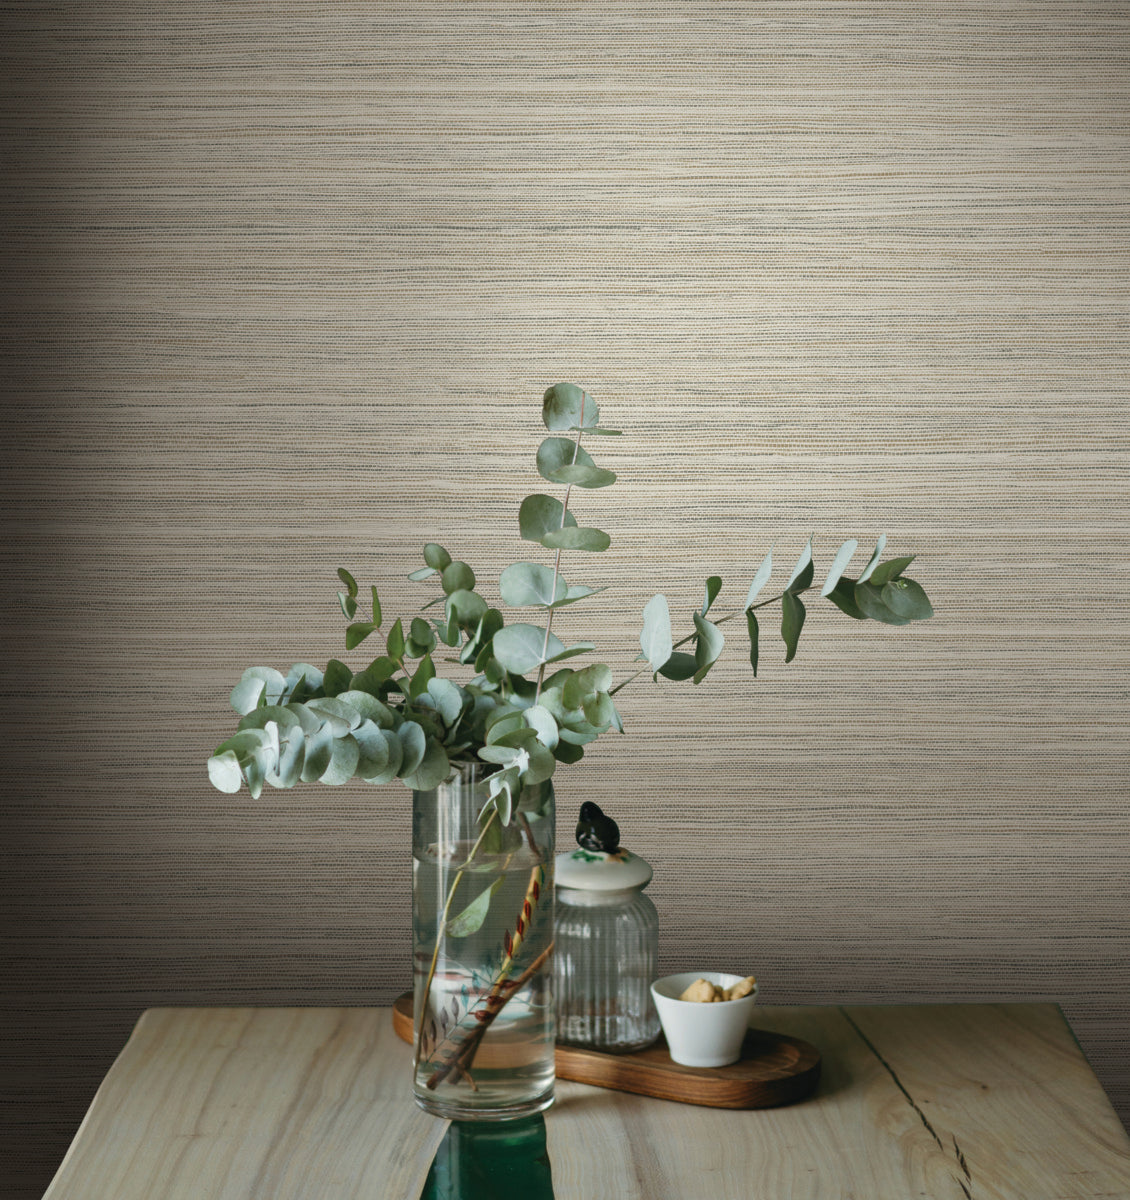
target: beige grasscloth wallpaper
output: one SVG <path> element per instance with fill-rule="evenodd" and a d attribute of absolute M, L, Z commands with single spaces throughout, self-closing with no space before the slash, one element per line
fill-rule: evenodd
<path fill-rule="evenodd" d="M 529 553 L 517 537 L 516 504 L 534 489 L 541 390 L 561 378 L 585 384 L 624 438 L 593 447 L 620 482 L 582 497 L 580 514 L 613 534 L 612 550 L 569 567 L 573 580 L 611 585 L 600 603 L 566 610 L 562 635 L 580 639 L 599 613 L 601 647 L 627 672 L 644 602 L 661 589 L 684 624 L 712 573 L 737 605 L 769 544 L 789 565 L 813 529 L 820 568 L 847 536 L 913 553 L 938 616 L 903 630 L 854 623 L 815 601 L 794 663 L 768 628 L 759 679 L 752 678 L 740 629 L 704 686 L 632 686 L 620 694 L 627 731 L 557 777 L 563 839 L 586 798 L 610 808 L 631 847 L 655 862 L 664 969 L 720 965 L 758 973 L 767 1002 L 1059 1000 L 1122 1115 L 1130 1110 L 1127 842 L 1128 480 L 1130 17 L 1124 3 L 299 3 L 107 1 L 3 5 L 3 761 L 3 1195 L 38 1196 L 138 1013 L 151 1004 L 386 1004 L 408 983 L 408 793 L 359 785 L 226 797 L 209 788 L 203 762 L 233 723 L 226 696 L 244 665 L 323 661 L 344 652 L 333 570 L 345 564 L 401 613 L 424 592 L 404 579 L 433 537 L 473 564 L 491 595 L 501 566 Z"/>

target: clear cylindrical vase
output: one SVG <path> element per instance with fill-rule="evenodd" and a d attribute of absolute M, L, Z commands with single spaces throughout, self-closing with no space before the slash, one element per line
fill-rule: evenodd
<path fill-rule="evenodd" d="M 551 956 L 553 940 L 554 796 L 550 781 L 525 789 L 517 799 L 510 823 L 505 827 L 489 801 L 486 764 L 466 764 L 452 780 L 431 791 L 413 792 L 414 1092 L 418 1105 L 435 1115 L 458 1120 L 515 1119 L 547 1108 L 553 1100 L 555 1023 Z"/>

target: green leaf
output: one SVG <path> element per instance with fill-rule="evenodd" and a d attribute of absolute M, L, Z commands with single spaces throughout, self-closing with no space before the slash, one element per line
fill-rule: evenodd
<path fill-rule="evenodd" d="M 837 552 L 827 575 L 821 593 L 822 597 L 829 597 L 858 547 L 857 539 L 849 539 L 843 543 Z"/>
<path fill-rule="evenodd" d="M 861 620 L 866 620 L 867 616 L 859 607 L 855 599 L 856 580 L 844 576 L 840 578 L 827 597 L 843 612 L 854 619 Z"/>
<path fill-rule="evenodd" d="M 587 489 L 596 489 L 606 487 L 615 483 L 617 477 L 614 472 L 593 466 L 576 464 L 564 466 L 555 471 L 553 475 L 554 481 Z"/>
<path fill-rule="evenodd" d="M 569 527 L 547 533 L 541 540 L 542 545 L 552 549 L 571 549 L 598 552 L 604 551 L 610 546 L 611 538 L 607 533 L 595 528 L 584 528 Z"/>
<path fill-rule="evenodd" d="M 451 555 L 440 545 L 436 543 L 427 543 L 423 549 L 423 556 L 427 565 L 435 571 L 442 572 L 452 561 Z"/>
<path fill-rule="evenodd" d="M 558 745 L 559 738 L 557 722 L 547 708 L 539 703 L 523 711 L 522 715 L 525 722 L 535 731 L 540 742 L 551 750 Z"/>
<path fill-rule="evenodd" d="M 600 692 L 608 692 L 612 685 L 612 670 L 604 663 L 597 663 L 571 674 L 564 684 L 562 691 L 563 702 L 568 709 L 580 708 L 584 700 Z"/>
<path fill-rule="evenodd" d="M 583 759 L 584 751 L 582 745 L 561 740 L 553 750 L 554 757 L 557 761 L 569 764 L 575 763 Z"/>
<path fill-rule="evenodd" d="M 811 585 L 814 575 L 814 568 L 812 560 L 812 538 L 811 535 L 798 561 L 786 586 L 786 592 L 798 593 L 804 590 Z"/>
<path fill-rule="evenodd" d="M 622 436 L 622 431 L 598 426 L 586 426 L 583 431 L 585 434 L 604 436 Z M 570 430 L 574 432 L 580 431 L 579 427 L 571 425 Z"/>
<path fill-rule="evenodd" d="M 653 673 L 659 671 L 671 656 L 673 651 L 671 625 L 668 603 L 664 594 L 657 594 L 648 602 L 643 611 L 644 625 L 640 635 L 640 643 L 641 649 Z"/>
<path fill-rule="evenodd" d="M 331 728 L 328 724 L 321 724 L 315 729 L 306 733 L 303 765 L 299 778 L 304 782 L 313 782 L 319 779 L 329 766 L 333 754 L 334 740 Z"/>
<path fill-rule="evenodd" d="M 681 681 L 692 678 L 695 674 L 698 668 L 694 655 L 679 651 L 674 651 L 666 662 L 659 670 L 658 674 L 673 681 Z"/>
<path fill-rule="evenodd" d="M 547 429 L 557 431 L 580 427 L 586 429 L 597 425 L 599 420 L 599 410 L 595 401 L 577 385 L 562 382 L 548 388 L 543 397 L 543 421 Z"/>
<path fill-rule="evenodd" d="M 429 682 L 435 678 L 435 667 L 430 654 L 425 654 L 411 680 L 409 687 L 409 698 L 414 701 L 427 690 Z"/>
<path fill-rule="evenodd" d="M 376 588 L 374 585 L 371 589 L 372 601 L 372 620 L 375 627 L 379 628 L 382 621 L 382 611 Z"/>
<path fill-rule="evenodd" d="M 451 769 L 447 754 L 441 743 L 436 738 L 427 738 L 424 756 L 414 772 L 402 775 L 403 782 L 414 791 L 431 791 L 444 781 L 450 773 Z"/>
<path fill-rule="evenodd" d="M 338 592 L 337 594 L 342 613 L 348 620 L 352 620 L 357 610 L 358 605 L 356 599 L 343 592 Z"/>
<path fill-rule="evenodd" d="M 887 539 L 884 533 L 878 539 L 875 549 L 871 558 L 858 579 L 857 583 L 864 583 L 868 580 L 878 564 Z"/>
<path fill-rule="evenodd" d="M 720 576 L 711 576 L 706 580 L 705 587 L 705 596 L 703 606 L 701 610 L 701 615 L 705 617 L 718 595 L 722 585 L 722 580 Z"/>
<path fill-rule="evenodd" d="M 795 656 L 799 639 L 806 615 L 805 607 L 800 599 L 793 593 L 788 591 L 783 595 L 782 610 L 782 636 L 786 645 L 786 663 L 790 662 Z"/>
<path fill-rule="evenodd" d="M 339 694 L 336 698 L 340 703 L 345 703 L 358 712 L 363 720 L 369 720 L 383 729 L 391 729 L 397 722 L 392 710 L 373 695 L 361 690 L 352 689 Z"/>
<path fill-rule="evenodd" d="M 393 659 L 399 661 L 404 657 L 406 646 L 401 619 L 398 618 L 388 633 L 386 641 L 388 656 Z"/>
<path fill-rule="evenodd" d="M 207 765 L 209 778 L 214 787 L 225 793 L 235 793 L 239 791 L 243 780 L 243 775 L 238 758 L 233 750 L 227 750 L 209 758 Z"/>
<path fill-rule="evenodd" d="M 353 674 L 349 667 L 339 660 L 331 659 L 327 665 L 324 675 L 323 687 L 327 696 L 334 697 L 350 688 Z"/>
<path fill-rule="evenodd" d="M 436 677 L 427 682 L 427 692 L 435 704 L 436 709 L 447 726 L 452 727 L 457 723 L 464 707 L 464 695 L 458 687 L 449 680 Z"/>
<path fill-rule="evenodd" d="M 381 728 L 372 721 L 366 720 L 351 734 L 359 747 L 359 757 L 355 772 L 358 777 L 367 782 L 371 781 L 372 777 L 381 775 L 388 766 L 389 758 L 388 744 Z"/>
<path fill-rule="evenodd" d="M 413 571 L 406 577 L 411 581 L 415 582 L 427 579 L 439 573 L 435 568 L 425 567 Z"/>
<path fill-rule="evenodd" d="M 756 613 L 747 610 L 747 625 L 750 641 L 750 662 L 755 678 L 757 673 L 759 647 L 758 643 L 759 635 L 759 628 Z"/>
<path fill-rule="evenodd" d="M 445 602 L 445 614 L 449 622 L 453 620 L 463 629 L 473 629 L 488 611 L 486 601 L 475 592 L 465 589 L 461 589 L 448 595 Z"/>
<path fill-rule="evenodd" d="M 875 586 L 881 588 L 889 582 L 901 576 L 903 572 L 917 556 L 911 555 L 890 560 L 877 566 L 870 576 L 869 582 Z"/>
<path fill-rule="evenodd" d="M 609 589 L 605 587 L 593 588 L 583 585 L 569 585 L 563 599 L 557 601 L 549 607 L 556 608 L 575 603 L 590 596 Z"/>
<path fill-rule="evenodd" d="M 307 710 L 329 724 L 332 734 L 336 738 L 343 737 L 359 724 L 362 719 L 358 711 L 346 702 L 330 697 L 322 697 L 309 700 L 305 706 Z"/>
<path fill-rule="evenodd" d="M 693 614 L 694 624 L 698 635 L 695 648 L 696 671 L 692 681 L 696 684 L 701 682 L 720 655 L 724 645 L 724 636 L 718 627 L 704 618 L 699 612 Z"/>
<path fill-rule="evenodd" d="M 546 438 L 537 451 L 537 467 L 540 475 L 552 482 L 572 484 L 585 488 L 605 487 L 614 482 L 616 477 L 614 473 L 596 467 L 590 455 L 568 438 Z"/>
<path fill-rule="evenodd" d="M 378 629 L 376 624 L 369 622 L 358 622 L 347 626 L 345 641 L 347 650 L 353 650 Z"/>
<path fill-rule="evenodd" d="M 567 527 L 575 527 L 577 523 L 575 516 L 564 509 L 563 503 L 553 497 L 541 494 L 527 496 L 522 502 L 519 511 L 519 526 L 520 534 L 523 539 L 539 543 L 546 534 Z"/>
<path fill-rule="evenodd" d="M 467 563 L 458 560 L 450 562 L 443 570 L 441 577 L 442 587 L 445 594 L 450 595 L 457 591 L 464 590 L 470 591 L 474 589 L 476 580 L 474 573 Z"/>
<path fill-rule="evenodd" d="M 384 740 L 387 756 L 387 762 L 383 769 L 376 767 L 372 774 L 367 774 L 360 776 L 367 782 L 373 784 L 382 784 L 390 781 L 398 776 L 403 757 L 403 745 L 396 731 L 389 729 L 381 729 L 380 733 Z M 378 752 L 374 752 L 371 756 L 375 759 Z M 353 737 L 359 737 L 356 730 Z M 360 775 L 360 761 L 358 771 Z"/>
<path fill-rule="evenodd" d="M 408 640 L 411 656 L 417 658 L 435 649 L 436 643 L 436 637 L 431 627 L 423 618 L 416 617 L 411 620 Z"/>
<path fill-rule="evenodd" d="M 390 657 L 381 656 L 373 660 L 367 668 L 353 676 L 350 689 L 357 691 L 365 692 L 375 696 L 380 694 L 381 688 L 396 672 L 399 668 L 399 664 Z"/>
<path fill-rule="evenodd" d="M 356 580 L 348 571 L 343 568 L 337 568 L 337 575 L 345 585 L 348 591 L 348 595 L 355 600 L 358 595 L 358 586 Z"/>
<path fill-rule="evenodd" d="M 758 569 L 750 586 L 745 605 L 747 609 L 754 603 L 757 597 L 771 576 L 772 568 L 772 548 L 765 556 Z"/>
<path fill-rule="evenodd" d="M 350 734 L 337 738 L 333 741 L 330 761 L 323 773 L 319 778 L 320 783 L 332 786 L 341 786 L 353 777 L 360 760 L 360 748 L 354 737 Z"/>
<path fill-rule="evenodd" d="M 415 772 L 423 760 L 427 748 L 424 730 L 419 724 L 413 721 L 405 721 L 396 732 L 401 744 L 403 755 L 399 773 L 402 779 L 406 779 Z"/>
<path fill-rule="evenodd" d="M 478 931 L 484 923 L 489 911 L 491 900 L 505 880 L 504 876 L 499 876 L 465 908 L 447 923 L 446 934 L 454 938 L 463 938 Z"/>
<path fill-rule="evenodd" d="M 923 588 L 915 581 L 899 577 L 883 585 L 881 598 L 888 609 L 898 616 L 914 620 L 927 619 L 933 615 L 933 608 Z"/>
<path fill-rule="evenodd" d="M 489 798 L 496 806 L 501 824 L 508 827 L 511 819 L 514 793 L 519 790 L 519 774 L 515 768 L 507 768 L 489 777 Z"/>
<path fill-rule="evenodd" d="M 547 606 L 565 597 L 567 588 L 564 579 L 552 569 L 543 565 L 529 562 L 520 562 L 507 567 L 499 577 L 499 591 L 503 602 L 512 607 L 533 606 Z"/>
<path fill-rule="evenodd" d="M 494 656 L 504 669 L 520 676 L 540 665 L 543 659 L 543 646 L 547 646 L 544 660 L 548 661 L 554 656 L 564 651 L 563 643 L 550 632 L 547 642 L 545 630 L 529 624 L 519 623 L 506 626 L 494 635 L 492 644 Z"/>
<path fill-rule="evenodd" d="M 899 626 L 909 623 L 911 618 L 899 615 L 887 606 L 882 595 L 882 591 L 869 582 L 857 582 L 854 589 L 855 599 L 859 607 L 867 617 L 885 624 Z"/>
<path fill-rule="evenodd" d="M 613 703 L 609 695 L 605 692 L 601 692 L 590 699 L 586 699 L 582 706 L 587 721 L 593 726 L 604 730 L 612 726 L 615 718 L 615 711 Z"/>
<path fill-rule="evenodd" d="M 287 689 L 287 681 L 278 670 L 266 667 L 249 667 L 244 671 L 240 681 L 232 691 L 230 697 L 231 706 L 239 715 L 244 715 L 262 704 L 276 704 Z"/>

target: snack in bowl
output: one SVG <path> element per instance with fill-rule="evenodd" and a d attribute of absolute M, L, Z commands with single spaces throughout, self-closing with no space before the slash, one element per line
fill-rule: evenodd
<path fill-rule="evenodd" d="M 650 987 L 672 1059 L 681 1065 L 710 1068 L 725 1066 L 738 1061 L 758 990 L 755 977 L 715 972 L 685 972 L 657 980 Z"/>
<path fill-rule="evenodd" d="M 699 977 L 677 998 L 685 1002 L 710 1003 L 740 999 L 756 990 L 756 978 L 751 975 L 742 979 L 731 987 L 722 987 Z"/>

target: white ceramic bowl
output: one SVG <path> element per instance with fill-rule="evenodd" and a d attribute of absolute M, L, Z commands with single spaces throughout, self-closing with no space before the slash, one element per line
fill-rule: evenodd
<path fill-rule="evenodd" d="M 736 1000 L 705 1003 L 678 1000 L 678 996 L 692 983 L 701 978 L 725 988 L 740 982 L 746 976 L 709 971 L 680 973 L 656 980 L 650 987 L 672 1059 L 679 1064 L 695 1067 L 721 1067 L 739 1060 L 742 1041 L 749 1026 L 757 991 Z"/>

